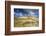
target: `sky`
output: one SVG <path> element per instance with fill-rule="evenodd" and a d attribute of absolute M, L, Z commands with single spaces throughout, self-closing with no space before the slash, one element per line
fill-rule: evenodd
<path fill-rule="evenodd" d="M 32 16 L 39 17 L 39 9 L 24 9 L 18 8 L 14 8 L 14 16 L 18 17 L 25 16 Z"/>

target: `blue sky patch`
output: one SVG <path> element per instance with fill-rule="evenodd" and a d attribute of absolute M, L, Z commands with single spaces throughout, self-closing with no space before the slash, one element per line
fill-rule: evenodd
<path fill-rule="evenodd" d="M 26 9 L 14 8 L 14 16 L 18 17 L 27 16 L 34 16 L 39 17 L 39 9 Z"/>

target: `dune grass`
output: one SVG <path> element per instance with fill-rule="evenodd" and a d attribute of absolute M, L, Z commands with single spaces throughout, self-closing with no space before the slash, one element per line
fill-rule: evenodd
<path fill-rule="evenodd" d="M 18 18 L 14 17 L 14 27 L 33 27 L 38 26 L 39 23 L 37 23 L 39 22 L 31 18 Z"/>

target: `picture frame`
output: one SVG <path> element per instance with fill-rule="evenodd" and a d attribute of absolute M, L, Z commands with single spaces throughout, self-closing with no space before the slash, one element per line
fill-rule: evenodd
<path fill-rule="evenodd" d="M 18 34 L 35 34 L 35 33 L 44 33 L 45 32 L 45 6 L 44 3 L 36 3 L 36 2 L 5 1 L 5 35 L 18 35 Z M 35 16 L 39 16 L 39 17 L 37 17 L 38 19 L 37 19 L 39 23 L 39 26 L 36 26 L 36 27 L 29 27 L 25 25 L 26 27 L 23 26 L 23 27 L 22 26 L 15 25 L 15 27 L 14 27 L 14 24 L 13 24 L 15 20 L 17 21 L 18 24 L 18 21 L 16 20 L 16 18 L 13 18 L 17 16 L 16 14 L 19 14 L 18 16 L 20 17 L 20 16 L 23 16 L 23 15 L 20 15 L 20 12 L 22 14 L 23 13 L 25 14 L 24 16 L 28 16 L 24 13 L 24 10 L 28 11 L 29 14 L 29 10 L 36 13 L 35 14 L 37 14 L 37 15 L 35 15 Z M 19 10 L 18 13 L 16 13 L 18 9 Z M 23 21 L 21 20 L 21 23 L 23 23 Z M 34 13 L 31 13 L 31 14 L 34 14 Z M 19 22 L 19 25 L 20 25 L 20 22 Z M 14 14 L 16 15 L 14 16 Z M 31 16 L 31 15 L 28 15 Z M 30 20 L 30 19 L 27 19 Z M 38 9 L 40 9 L 38 10 Z M 36 11 L 38 11 L 36 12 Z M 37 13 L 37 12 L 39 12 Z M 24 19 L 23 19 L 25 21 Z M 15 23 L 16 24 L 16 22 Z M 25 24 L 26 24 L 27 22 Z M 23 10 L 23 11 L 22 11 Z M 15 12 L 15 13 L 14 12 Z M 33 15 L 34 16 L 34 15 Z M 25 18 L 25 17 L 24 17 Z M 20 19 L 19 20 L 20 20 Z M 38 20 L 39 19 L 39 20 Z M 29 23 L 28 23 L 29 24 Z M 31 23 L 30 23 L 31 24 Z M 37 23 L 38 24 L 38 23 Z M 16 27 L 16 28 L 15 28 Z M 14 28 L 15 28 L 15 29 Z"/>

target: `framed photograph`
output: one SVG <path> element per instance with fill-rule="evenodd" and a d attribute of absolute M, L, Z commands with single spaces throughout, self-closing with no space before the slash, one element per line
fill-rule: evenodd
<path fill-rule="evenodd" d="M 45 14 L 44 16 L 45 12 L 45 8 L 44 3 L 40 3 L 32 2 L 25 2 L 13 1 L 5 1 L 5 34 L 8 35 L 12 35 L 23 34 L 27 34 L 40 33 L 44 33 L 45 31 Z"/>

